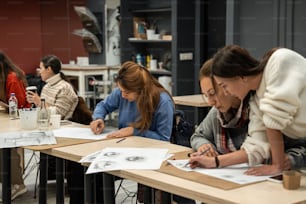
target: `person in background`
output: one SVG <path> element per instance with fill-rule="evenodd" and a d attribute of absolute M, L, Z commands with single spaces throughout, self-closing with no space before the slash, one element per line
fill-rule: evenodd
<path fill-rule="evenodd" d="M 103 101 L 99 102 L 95 108 L 93 115 L 94 120 L 90 125 L 92 132 L 96 134 L 101 134 L 105 126 L 104 122 L 106 115 L 118 109 L 119 113 L 118 126 L 119 130 L 109 134 L 108 138 L 115 138 L 133 136 L 139 136 L 166 141 L 170 141 L 173 123 L 174 103 L 170 94 L 151 74 L 147 69 L 131 61 L 123 63 L 115 80 L 118 87 L 114 89 L 110 95 Z M 137 197 L 139 202 L 143 202 L 143 186 L 138 183 L 138 192 Z"/>
<path fill-rule="evenodd" d="M 59 58 L 53 55 L 47 55 L 41 58 L 40 65 L 40 74 L 42 81 L 46 82 L 42 89 L 40 97 L 37 93 L 32 92 L 29 94 L 27 94 L 27 98 L 28 102 L 33 103 L 39 107 L 41 98 L 45 98 L 46 104 L 47 107 L 54 106 L 56 109 L 57 114 L 60 114 L 62 119 L 66 119 L 68 120 L 72 119 L 79 101 L 78 97 L 74 88 L 69 82 L 61 71 L 61 62 Z M 66 168 L 67 177 L 68 189 L 70 196 L 70 204 L 79 203 L 84 200 L 83 179 L 78 178 L 83 177 L 83 167 L 79 164 L 75 162 L 70 161 L 66 161 L 67 169 Z M 55 157 L 48 156 L 48 161 L 50 165 L 48 167 L 50 174 L 48 172 L 48 176 L 52 178 L 55 177 Z M 51 172 L 52 168 L 54 170 Z"/>
<path fill-rule="evenodd" d="M 40 108 L 41 98 L 45 99 L 47 107 L 52 106 L 56 107 L 56 112 L 62 116 L 62 119 L 69 119 L 71 118 L 76 107 L 78 103 L 78 97 L 73 87 L 67 80 L 65 76 L 61 71 L 61 62 L 59 58 L 53 55 L 47 55 L 41 59 L 40 66 L 40 75 L 42 80 L 47 83 L 43 87 L 40 97 L 37 93 L 31 92 L 27 96 L 27 100 L 29 103 L 33 103 Z"/>
<path fill-rule="evenodd" d="M 8 101 L 11 93 L 15 93 L 15 95 L 18 101 L 18 108 L 28 108 L 32 105 L 26 101 L 26 92 L 25 88 L 27 85 L 25 74 L 19 67 L 15 65 L 12 61 L 4 52 L 0 50 L 0 100 L 4 103 L 8 104 Z"/>
<path fill-rule="evenodd" d="M 94 110 L 93 117 L 94 121 L 90 125 L 92 131 L 96 134 L 101 134 L 105 126 L 104 122 L 106 115 L 111 113 L 117 109 L 119 112 L 119 117 L 118 126 L 119 130 L 109 134 L 108 137 L 114 137 L 141 136 L 160 140 L 169 141 L 172 129 L 173 122 L 174 104 L 171 96 L 168 92 L 150 73 L 147 69 L 131 61 L 124 62 L 115 80 L 118 85 L 106 99 L 98 103 Z"/>
<path fill-rule="evenodd" d="M 218 87 L 211 75 L 211 67 L 214 60 L 210 59 L 205 62 L 200 71 L 200 84 L 202 92 L 209 104 L 214 106 L 195 131 L 191 138 L 191 146 L 197 152 L 193 154 L 190 160 L 192 169 L 198 166 L 208 168 L 222 167 L 230 165 L 248 162 L 247 154 L 243 148 L 241 147 L 246 138 L 248 133 L 249 115 L 249 103 L 250 97 L 253 93 L 251 90 L 241 103 L 239 98 L 231 95 L 225 94 L 221 87 Z M 285 152 L 286 152 L 284 165 L 284 169 L 291 169 L 300 168 L 303 157 L 306 153 L 305 145 L 299 145 L 304 141 L 300 141 L 295 145 L 286 147 Z M 207 149 L 210 150 L 202 156 L 197 156 Z M 215 157 L 217 157 L 218 162 L 216 163 Z"/>
<path fill-rule="evenodd" d="M 219 50 L 214 56 L 214 60 L 212 66 L 212 74 L 218 86 L 222 87 L 225 92 L 237 97 L 242 101 L 251 90 L 256 93 L 250 98 L 250 121 L 248 131 L 248 136 L 242 146 L 247 155 L 249 165 L 252 166 L 261 163 L 271 156 L 272 160 L 271 164 L 251 168 L 245 173 L 251 175 L 270 175 L 279 173 L 287 168 L 285 150 L 291 147 L 298 146 L 303 147 L 294 153 L 297 159 L 292 158 L 293 154 L 288 156 L 295 167 L 306 167 L 306 106 L 304 105 L 306 101 L 306 61 L 304 57 L 294 51 L 284 48 L 274 48 L 267 52 L 260 61 L 251 56 L 247 50 L 237 45 L 228 45 Z"/>
<path fill-rule="evenodd" d="M 20 68 L 16 66 L 10 58 L 2 51 L 0 51 L 0 99 L 2 103 L 7 104 L 11 93 L 15 93 L 16 97 L 18 101 L 18 108 L 28 108 L 32 105 L 26 101 L 26 92 L 25 88 L 27 85 L 26 78 L 24 72 Z M 11 196 L 12 200 L 21 195 L 27 192 L 22 176 L 23 172 L 22 173 L 23 165 L 21 161 L 23 161 L 23 149 L 19 148 L 12 148 L 11 153 L 12 161 L 11 172 L 12 178 Z M 2 167 L 2 155 L 0 161 Z"/>

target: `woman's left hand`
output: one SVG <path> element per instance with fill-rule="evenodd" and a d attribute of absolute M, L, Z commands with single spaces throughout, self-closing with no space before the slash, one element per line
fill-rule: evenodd
<path fill-rule="evenodd" d="M 130 127 L 125 127 L 127 128 L 121 128 L 120 130 L 112 132 L 106 136 L 108 137 L 106 138 L 118 138 L 123 137 L 132 136 L 134 131 L 134 128 Z"/>
<path fill-rule="evenodd" d="M 263 166 L 253 167 L 249 169 L 245 172 L 246 175 L 263 176 L 273 175 L 278 174 L 282 172 L 282 170 L 279 166 L 275 165 L 261 165 Z"/>
<path fill-rule="evenodd" d="M 191 169 L 192 167 L 192 169 L 197 167 L 206 168 L 215 168 L 216 165 L 214 157 L 210 157 L 203 155 L 199 156 L 195 156 L 190 158 L 189 163 Z"/>

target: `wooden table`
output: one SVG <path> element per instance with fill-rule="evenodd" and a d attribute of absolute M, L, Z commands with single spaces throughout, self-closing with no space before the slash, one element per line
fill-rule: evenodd
<path fill-rule="evenodd" d="M 306 176 L 304 175 L 301 182 L 301 188 L 297 190 L 287 190 L 283 188 L 281 184 L 266 181 L 230 190 L 224 190 L 182 178 L 178 175 L 175 176 L 157 171 L 145 170 L 121 170 L 119 171 L 112 171 L 107 173 L 123 178 L 129 179 L 142 184 L 174 194 L 180 195 L 192 199 L 198 200 L 207 203 L 246 203 L 250 204 L 265 203 L 269 204 L 272 203 L 284 204 L 301 202 L 306 200 Z M 98 141 L 93 143 L 83 144 L 57 148 L 53 149 L 52 154 L 55 156 L 74 161 L 78 161 L 82 157 L 106 147 L 149 147 L 168 148 L 171 153 L 187 151 L 191 149 L 185 147 L 179 146 L 165 142 L 138 137 L 130 137 L 120 143 L 116 143 L 116 140 Z"/>
<path fill-rule="evenodd" d="M 136 136 L 132 136 L 119 143 L 115 143 L 120 139 L 105 140 L 101 141 L 97 141 L 93 143 L 69 146 L 69 147 L 56 148 L 52 150 L 52 155 L 67 160 L 75 161 L 79 161 L 82 157 L 107 147 L 132 147 L 155 148 L 165 148 L 169 150 L 169 153 L 173 153 L 189 151 L 192 149 L 186 147 L 172 144 L 168 142 Z M 127 178 L 138 182 L 146 185 L 146 183 L 146 182 L 141 181 L 133 179 L 133 177 L 128 177 L 122 176 L 120 172 L 123 172 L 125 170 L 115 171 L 104 173 L 102 174 L 104 186 L 103 190 L 104 204 L 115 204 L 114 193 L 115 195 L 114 188 L 113 175 L 123 178 Z M 86 191 L 85 189 L 85 194 L 89 194 L 92 190 L 88 185 Z M 92 203 L 95 202 L 87 199 L 85 203 Z M 148 202 L 148 203 L 152 203 L 151 202 L 150 198 Z M 89 164 L 83 164 L 86 166 Z M 152 187 L 151 185 L 147 185 L 148 186 Z M 150 189 L 147 190 L 150 191 Z"/>
<path fill-rule="evenodd" d="M 2 175 L 2 197 L 3 203 L 11 203 L 11 160 L 10 162 L 11 154 L 11 148 L 3 148 L 2 151 L 2 155 L 3 163 L 1 171 Z M 61 147 L 78 144 L 93 142 L 94 140 L 77 139 L 65 138 L 56 138 L 57 144 L 52 145 L 48 145 L 28 146 L 22 148 L 29 149 L 35 151 L 39 151 L 43 154 L 40 154 L 42 163 L 46 161 L 46 155 L 52 153 L 52 148 Z M 22 131 L 19 124 L 20 120 L 10 120 L 8 114 L 1 112 L 0 113 L 1 132 Z M 46 203 L 46 192 L 47 178 L 46 173 L 47 163 L 43 163 L 45 164 L 40 166 L 40 189 L 42 189 L 44 193 L 40 193 L 40 203 Z M 78 124 L 73 123 L 68 126 L 83 126 Z M 59 189 L 62 182 L 57 182 Z M 64 200 L 64 194 L 60 199 Z M 62 180 L 61 176 L 58 178 Z M 60 188 L 58 191 L 60 192 Z"/>
<path fill-rule="evenodd" d="M 204 117 L 205 117 L 211 106 L 211 104 L 210 106 L 206 100 L 205 102 L 205 100 L 201 94 L 194 94 L 196 95 L 192 95 L 174 96 L 172 97 L 174 101 L 175 105 L 187 106 L 189 107 L 186 107 L 187 110 L 192 109 L 193 114 L 194 112 L 193 119 L 193 123 L 197 125 L 198 125 L 200 121 L 202 121 Z M 200 113 L 201 112 L 200 116 L 198 113 Z M 186 108 L 181 108 L 184 109 Z"/>
<path fill-rule="evenodd" d="M 176 105 L 180 105 L 196 107 L 210 107 L 211 105 L 210 106 L 206 100 L 205 102 L 205 100 L 201 94 L 197 94 L 195 95 L 190 95 L 178 96 L 174 96 L 172 97 Z"/>

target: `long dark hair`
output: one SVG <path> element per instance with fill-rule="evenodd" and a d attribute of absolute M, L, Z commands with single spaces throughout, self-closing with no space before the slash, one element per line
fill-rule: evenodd
<path fill-rule="evenodd" d="M 214 58 L 212 66 L 212 75 L 213 75 L 225 78 L 230 78 L 238 76 L 249 76 L 256 75 L 262 72 L 265 66 L 258 66 L 260 65 L 260 61 L 251 56 L 249 52 L 245 49 L 237 45 L 228 45 L 219 50 L 214 56 L 213 58 Z"/>
<path fill-rule="evenodd" d="M 118 75 L 115 80 L 121 86 L 125 89 L 131 92 L 134 92 L 138 94 L 138 96 L 136 100 L 137 108 L 140 113 L 140 118 L 136 119 L 138 120 L 131 125 L 136 128 L 140 129 L 142 131 L 146 130 L 150 127 L 152 122 L 153 114 L 158 105 L 160 101 L 160 92 L 166 92 L 171 96 L 169 92 L 153 77 L 147 69 L 131 61 L 126 61 L 128 62 L 123 63 L 120 70 L 119 69 Z"/>
<path fill-rule="evenodd" d="M 26 88 L 27 84 L 26 78 L 24 73 L 19 67 L 15 65 L 11 59 L 1 50 L 0 51 L 0 100 L 6 102 L 6 83 L 7 77 L 10 72 L 14 72 L 16 75 L 18 79 L 22 80 L 23 83 Z"/>

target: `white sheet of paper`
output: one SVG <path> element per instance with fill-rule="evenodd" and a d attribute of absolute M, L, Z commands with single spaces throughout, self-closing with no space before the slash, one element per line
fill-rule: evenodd
<path fill-rule="evenodd" d="M 74 139 L 87 139 L 96 140 L 105 139 L 108 134 L 116 130 L 115 128 L 105 128 L 102 134 L 98 135 L 96 135 L 92 132 L 90 128 L 69 127 L 68 127 L 61 127 L 61 128 L 53 130 L 55 137 L 76 138 Z"/>
<path fill-rule="evenodd" d="M 17 132 L 10 132 L 0 133 L 0 148 L 7 148 L 24 146 L 39 145 L 51 144 L 55 144 L 57 143 L 55 138 L 52 132 L 50 131 L 43 132 L 41 131 L 19 131 Z"/>
<path fill-rule="evenodd" d="M 216 168 L 212 169 L 198 168 L 192 169 L 188 166 L 183 166 L 190 160 L 168 160 L 169 163 L 174 166 L 182 170 L 187 171 L 193 171 L 215 177 L 232 182 L 240 184 L 247 184 L 256 182 L 263 181 L 270 177 L 271 176 L 257 176 L 245 175 L 244 172 L 249 168 L 247 164 L 242 164 L 234 165 L 223 168 Z"/>
<path fill-rule="evenodd" d="M 90 163 L 92 162 L 101 154 L 102 150 L 98 150 L 100 151 L 97 151 L 86 156 L 82 157 L 81 161 L 80 159 L 79 162 L 80 163 Z"/>
<path fill-rule="evenodd" d="M 88 155 L 87 155 L 81 158 L 83 159 L 79 160 L 79 163 L 90 163 L 94 161 L 103 151 L 104 150 L 100 150 L 98 151 L 97 151 Z M 172 157 L 175 154 L 166 154 L 164 160 L 166 160 Z"/>
<path fill-rule="evenodd" d="M 165 159 L 167 155 L 168 149 L 160 148 L 104 148 L 101 152 L 93 162 L 92 162 L 87 171 L 86 174 L 115 170 L 130 169 L 147 169 L 154 170 L 159 169 L 162 163 Z"/>

